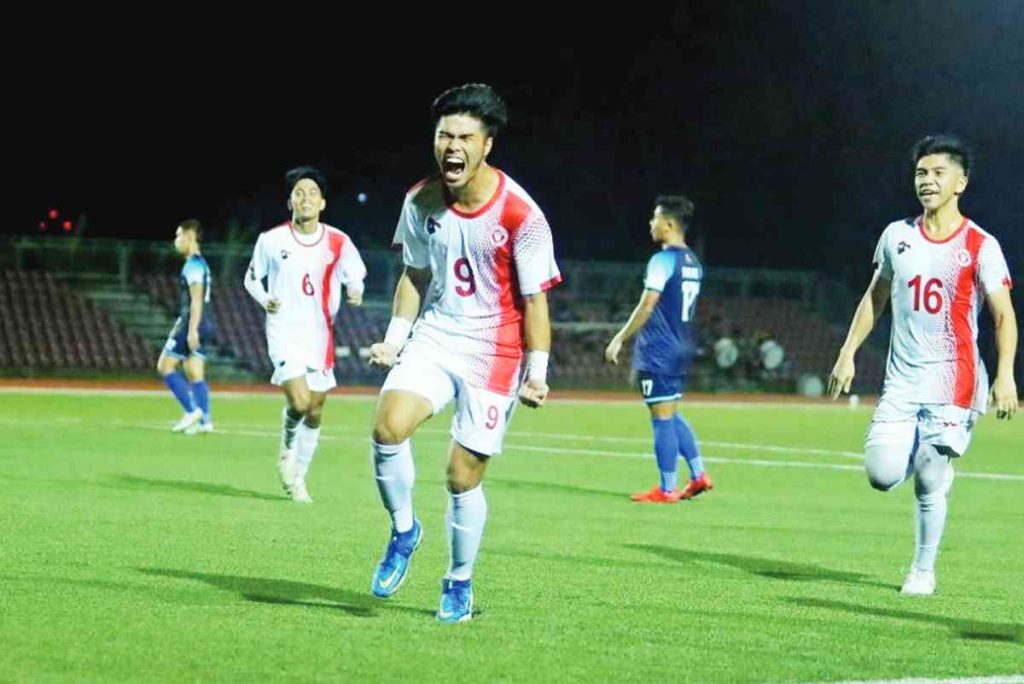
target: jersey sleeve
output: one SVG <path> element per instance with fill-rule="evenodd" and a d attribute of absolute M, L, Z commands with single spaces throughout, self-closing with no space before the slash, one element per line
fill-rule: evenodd
<path fill-rule="evenodd" d="M 889 245 L 889 239 L 891 231 L 891 227 L 884 230 L 876 246 L 873 259 L 873 265 L 875 269 L 883 279 L 891 281 L 893 277 L 892 258 L 891 251 Z"/>
<path fill-rule="evenodd" d="M 672 277 L 675 264 L 675 259 L 671 253 L 663 251 L 655 254 L 649 259 L 644 280 L 644 288 L 662 292 L 668 280 Z"/>
<path fill-rule="evenodd" d="M 201 285 L 205 284 L 206 269 L 202 263 L 197 259 L 189 259 L 184 265 L 182 271 L 182 275 L 189 286 L 198 284 Z"/>
<path fill-rule="evenodd" d="M 403 262 L 406 266 L 418 269 L 427 269 L 430 265 L 427 237 L 421 223 L 418 212 L 413 203 L 413 193 L 406 195 L 393 239 L 393 246 L 402 246 Z"/>
<path fill-rule="evenodd" d="M 264 309 L 271 297 L 264 287 L 263 280 L 269 273 L 269 260 L 267 254 L 265 242 L 265 234 L 261 234 L 257 240 L 250 263 L 244 278 L 244 287 L 249 293 Z"/>
<path fill-rule="evenodd" d="M 531 295 L 548 290 L 560 283 L 563 279 L 555 259 L 552 234 L 549 224 L 542 213 L 535 210 L 515 233 L 512 248 L 521 295 Z"/>
<path fill-rule="evenodd" d="M 983 243 L 978 256 L 977 276 L 981 291 L 986 295 L 990 294 L 1002 287 L 1012 288 L 1012 281 L 1006 260 L 998 241 L 992 237 L 988 237 Z"/>
<path fill-rule="evenodd" d="M 354 242 L 349 238 L 344 243 L 339 260 L 339 267 L 336 271 L 340 284 L 343 284 L 350 293 L 362 292 L 364 288 L 363 282 L 367 274 L 367 269 Z"/>

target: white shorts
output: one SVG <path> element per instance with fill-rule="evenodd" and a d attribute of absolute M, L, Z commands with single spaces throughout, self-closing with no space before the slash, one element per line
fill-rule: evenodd
<path fill-rule="evenodd" d="M 413 353 L 403 353 L 384 381 L 381 391 L 399 390 L 415 393 L 430 401 L 434 415 L 440 412 L 454 399 L 456 403 L 450 436 L 462 446 L 474 452 L 488 456 L 498 455 L 501 451 L 504 436 L 510 422 L 515 405 L 515 398 L 471 385 L 424 354 L 416 352 L 414 347 Z"/>
<path fill-rule="evenodd" d="M 886 445 L 896 447 L 902 452 L 905 445 L 908 456 L 914 450 L 917 443 L 949 448 L 958 456 L 963 456 L 969 445 L 977 415 L 975 411 L 953 405 L 908 403 L 889 399 L 883 394 L 876 409 L 869 427 L 865 443 L 867 447 Z"/>
<path fill-rule="evenodd" d="M 274 372 L 271 379 L 273 385 L 280 386 L 289 380 L 304 376 L 311 392 L 326 393 L 337 385 L 333 369 L 309 369 L 304 362 L 294 359 L 286 359 L 284 360 L 272 361 L 274 365 Z"/>

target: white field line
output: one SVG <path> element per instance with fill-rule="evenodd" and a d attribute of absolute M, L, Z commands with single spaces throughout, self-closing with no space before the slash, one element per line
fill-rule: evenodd
<path fill-rule="evenodd" d="M 913 678 L 878 680 L 854 680 L 838 682 L 833 682 L 829 684 L 1024 684 L 1024 674 L 1015 674 L 1011 675 L 999 675 L 976 677 L 926 678 Z"/>
<path fill-rule="evenodd" d="M 863 467 L 859 465 L 827 463 L 806 461 L 790 461 L 718 457 L 704 457 L 705 462 L 763 467 L 784 467 L 862 472 Z M 584 456 L 592 456 L 639 460 L 653 460 L 653 453 L 629 452 L 547 446 L 536 446 L 517 444 L 506 444 L 508 451 L 517 451 Z M 957 477 L 984 480 L 1024 481 L 1024 475 L 957 471 Z M 236 430 L 216 428 L 218 433 L 243 436 L 275 438 L 280 436 L 278 431 L 254 430 Z M 321 440 L 369 443 L 369 436 L 338 436 L 321 434 Z M 446 442 L 448 439 L 439 439 L 440 435 L 448 433 L 444 430 L 434 429 L 421 429 L 419 433 L 428 433 L 433 437 L 430 442 Z M 124 426 L 150 430 L 167 431 L 167 425 L 143 424 L 126 424 Z M 569 437 L 555 433 L 546 433 L 542 436 L 554 439 Z M 742 445 L 755 449 L 758 445 Z M 534 432 L 533 436 L 541 436 Z"/>
<path fill-rule="evenodd" d="M 684 399 L 681 403 L 682 407 L 737 409 L 763 409 L 822 410 L 851 410 L 845 401 L 836 402 L 806 403 L 796 401 L 724 401 L 688 400 Z M 143 389 L 35 387 L 0 386 L 0 394 L 47 394 L 72 396 L 91 395 L 126 396 L 167 396 L 168 389 Z M 639 398 L 556 398 L 552 400 L 552 404 L 599 404 L 639 406 Z M 211 394 L 216 397 L 228 399 L 271 398 L 280 400 L 282 394 L 263 390 L 243 391 L 218 391 L 215 386 Z M 330 401 L 376 401 L 376 394 L 354 394 L 332 393 Z M 869 410 L 871 406 L 860 406 L 857 410 Z"/>

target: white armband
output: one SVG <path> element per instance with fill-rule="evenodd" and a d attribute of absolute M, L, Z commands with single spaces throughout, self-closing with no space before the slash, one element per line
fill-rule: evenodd
<path fill-rule="evenodd" d="M 390 344 L 401 350 L 405 345 L 408 339 L 413 323 L 401 317 L 391 317 L 384 339 L 384 343 Z"/>
<path fill-rule="evenodd" d="M 527 355 L 527 380 L 535 380 L 545 384 L 547 379 L 547 372 L 550 353 L 546 351 L 530 351 Z"/>

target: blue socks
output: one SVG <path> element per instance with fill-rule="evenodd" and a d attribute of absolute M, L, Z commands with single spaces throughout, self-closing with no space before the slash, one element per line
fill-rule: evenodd
<path fill-rule="evenodd" d="M 654 436 L 655 453 L 660 474 L 660 486 L 663 491 L 668 492 L 678 488 L 678 474 L 677 470 L 678 458 L 680 452 L 677 437 L 677 432 L 672 419 L 664 420 L 652 418 L 652 425 Z"/>
<path fill-rule="evenodd" d="M 196 407 L 191 394 L 187 380 L 181 373 L 176 371 L 162 377 L 164 382 L 179 403 L 187 413 L 194 411 Z"/>
<path fill-rule="evenodd" d="M 695 435 L 687 422 L 677 413 L 673 419 L 679 452 L 685 459 L 689 468 L 691 479 L 696 479 L 705 472 L 703 463 Z"/>
<path fill-rule="evenodd" d="M 191 390 L 197 407 L 203 411 L 203 415 L 202 422 L 206 423 L 210 421 L 210 393 L 208 384 L 204 379 L 191 384 Z"/>

